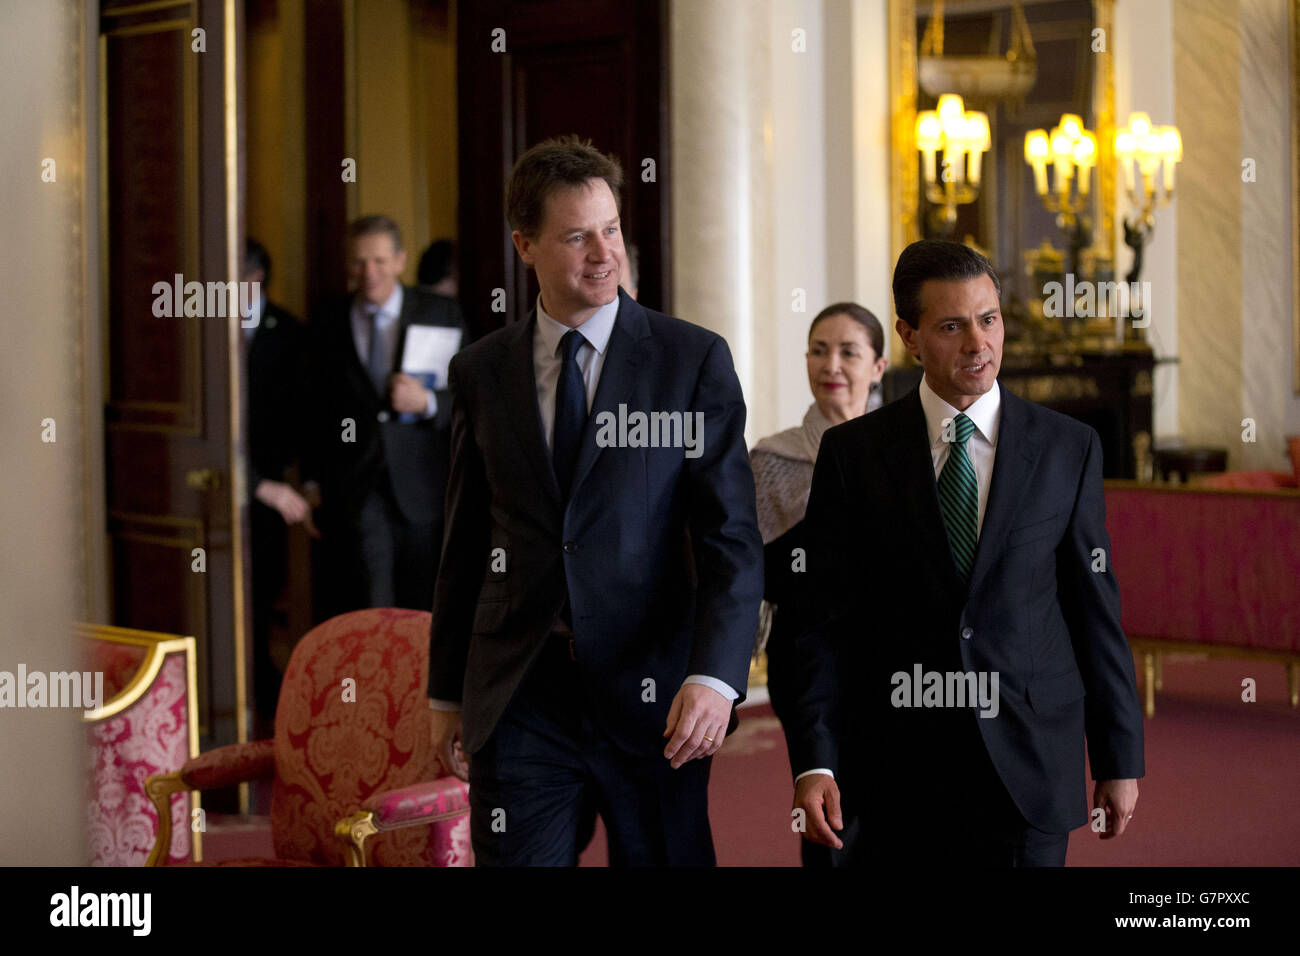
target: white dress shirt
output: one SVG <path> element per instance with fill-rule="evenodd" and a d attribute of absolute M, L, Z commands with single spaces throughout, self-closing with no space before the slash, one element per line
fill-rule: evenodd
<path fill-rule="evenodd" d="M 552 318 L 545 310 L 539 297 L 537 303 L 537 323 L 533 338 L 533 359 L 539 411 L 548 452 L 552 450 L 556 398 L 562 362 L 561 339 L 571 329 Z M 619 301 L 616 297 L 612 302 L 602 306 L 578 328 L 583 340 L 577 352 L 576 360 L 582 372 L 586 393 L 588 413 L 591 408 L 617 314 Z"/>
<path fill-rule="evenodd" d="M 537 302 L 537 320 L 533 340 L 533 362 L 541 422 L 548 452 L 553 448 L 555 402 L 562 362 L 561 339 L 571 329 L 550 316 L 545 310 L 540 295 Z M 601 307 L 581 325 L 577 327 L 583 338 L 576 355 L 576 360 L 582 372 L 586 390 L 587 408 L 590 412 L 607 352 L 619 305 L 618 297 Z M 712 676 L 693 674 L 684 679 L 683 684 L 692 683 L 702 684 L 730 700 L 738 699 L 739 693 L 728 684 Z M 459 710 L 461 706 L 452 702 L 430 699 L 430 708 L 440 710 Z"/>
<path fill-rule="evenodd" d="M 380 346 L 385 350 L 386 356 L 384 367 L 391 368 L 398 344 L 397 338 L 400 327 L 400 318 L 404 297 L 404 288 L 399 281 L 390 297 L 376 310 L 359 295 L 354 298 L 350 314 L 351 327 L 355 346 L 363 368 L 369 371 L 370 331 L 369 313 L 374 312 Z M 424 415 L 426 419 L 434 417 L 437 410 L 436 394 L 426 389 L 426 409 Z"/>
<path fill-rule="evenodd" d="M 1000 384 L 995 381 L 993 386 L 963 412 L 974 424 L 975 430 L 967 442 L 967 452 L 976 473 L 978 490 L 977 538 L 984 519 L 993 470 L 1000 419 Z M 944 440 L 945 427 L 961 412 L 940 398 L 923 379 L 919 388 L 921 401 L 926 420 L 936 481 L 948 459 L 952 442 Z M 949 430 L 949 437 L 955 437 L 955 433 Z"/>
<path fill-rule="evenodd" d="M 967 452 L 976 473 L 978 490 L 977 539 L 984 520 L 994 463 L 1000 420 L 1000 384 L 995 380 L 993 387 L 974 402 L 964 412 L 974 425 L 975 430 L 967 441 Z M 924 378 L 919 387 L 920 398 L 926 422 L 932 460 L 936 482 L 951 451 L 951 441 L 945 440 L 944 433 L 949 423 L 961 412 L 939 397 Z M 798 774 L 796 781 L 814 773 L 832 774 L 828 768 L 817 768 Z"/>

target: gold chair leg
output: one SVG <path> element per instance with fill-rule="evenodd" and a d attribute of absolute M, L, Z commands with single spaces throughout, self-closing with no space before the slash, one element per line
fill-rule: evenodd
<path fill-rule="evenodd" d="M 345 843 L 345 851 L 349 867 L 366 867 L 364 845 L 367 838 L 379 832 L 373 822 L 373 811 L 359 811 L 356 813 L 338 822 L 335 827 L 335 832 Z"/>
<path fill-rule="evenodd" d="M 170 799 L 173 794 L 188 792 L 191 788 L 181 779 L 180 771 L 175 773 L 154 775 L 147 778 L 144 785 L 145 792 L 155 807 L 158 823 L 155 844 L 145 864 L 146 868 L 164 865 L 169 857 L 172 838 L 172 825 L 170 807 Z"/>
<path fill-rule="evenodd" d="M 1288 664 L 1288 683 L 1290 704 L 1294 708 L 1300 707 L 1300 662 L 1293 661 Z"/>
<path fill-rule="evenodd" d="M 1144 673 L 1145 713 L 1146 718 L 1153 718 L 1155 709 L 1155 682 L 1156 660 L 1155 654 L 1148 652 L 1143 655 Z"/>
<path fill-rule="evenodd" d="M 1155 660 L 1155 668 L 1154 685 L 1156 691 L 1163 691 L 1163 656 L 1158 652 L 1154 654 Z"/>

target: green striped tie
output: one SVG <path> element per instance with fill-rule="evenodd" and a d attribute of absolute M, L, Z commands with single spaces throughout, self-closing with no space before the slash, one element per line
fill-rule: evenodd
<path fill-rule="evenodd" d="M 949 456 L 939 477 L 937 484 L 942 513 L 956 567 L 964 580 L 969 581 L 974 559 L 978 534 L 978 484 L 974 468 L 967 450 L 967 442 L 975 430 L 974 423 L 964 414 L 958 414 L 953 421 L 956 439 L 952 441 Z"/>

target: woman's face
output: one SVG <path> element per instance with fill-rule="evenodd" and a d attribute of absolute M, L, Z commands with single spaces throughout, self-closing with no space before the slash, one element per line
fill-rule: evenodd
<path fill-rule="evenodd" d="M 868 341 L 866 329 L 847 314 L 833 314 L 817 323 L 812 331 L 806 356 L 809 382 L 815 401 L 823 415 L 834 425 L 865 414 L 871 384 L 880 380 L 888 363 L 887 359 L 876 356 Z"/>

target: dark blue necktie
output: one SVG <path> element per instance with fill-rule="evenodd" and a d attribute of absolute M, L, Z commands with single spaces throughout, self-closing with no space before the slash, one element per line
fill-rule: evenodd
<path fill-rule="evenodd" d="M 587 416 L 586 386 L 577 359 L 578 350 L 585 340 L 577 329 L 566 332 L 561 341 L 562 362 L 556 397 L 552 450 L 553 466 L 563 499 L 567 501 Z"/>

